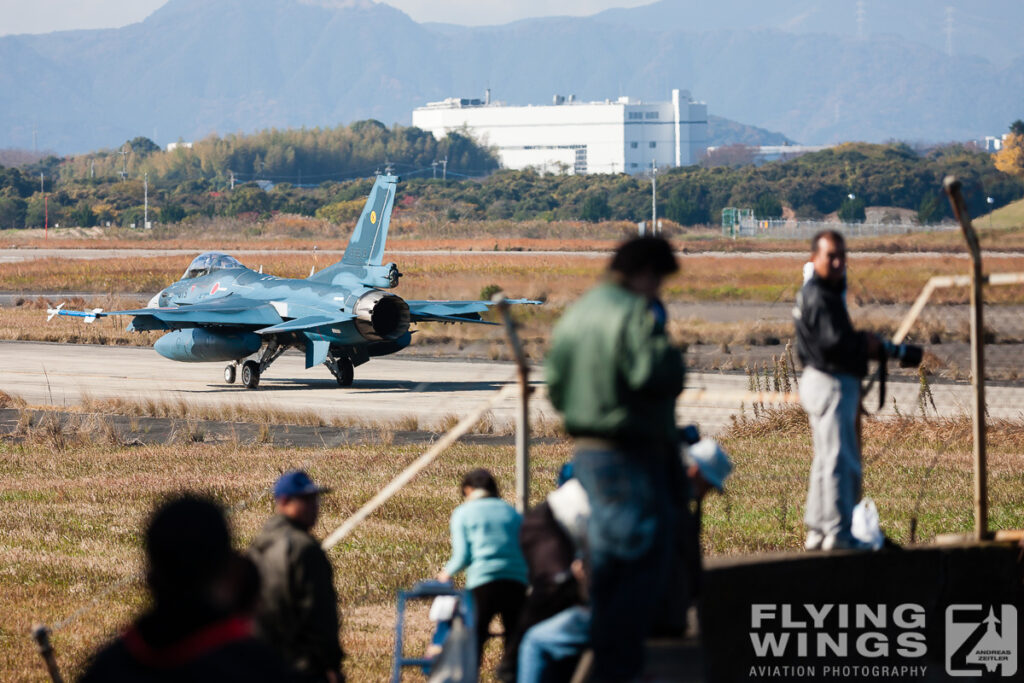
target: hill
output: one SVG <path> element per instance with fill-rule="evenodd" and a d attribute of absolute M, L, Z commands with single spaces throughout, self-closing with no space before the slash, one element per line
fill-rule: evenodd
<path fill-rule="evenodd" d="M 501 26 L 472 28 L 418 24 L 395 8 L 362 0 L 340 3 L 308 0 L 172 0 L 144 21 L 121 29 L 0 37 L 0 86 L 6 97 L 0 112 L 0 147 L 50 148 L 66 154 L 113 145 L 142 134 L 160 143 L 262 129 L 331 126 L 368 118 L 408 124 L 414 106 L 451 96 L 479 96 L 490 86 L 496 98 L 514 104 L 549 102 L 553 93 L 575 93 L 580 100 L 602 100 L 622 94 L 664 101 L 673 87 L 689 89 L 716 115 L 783 132 L 797 142 L 816 144 L 852 140 L 965 140 L 999 132 L 1024 109 L 1024 56 L 1001 67 L 981 57 L 950 58 L 934 47 L 895 35 L 873 34 L 866 41 L 838 33 L 802 32 L 708 21 L 706 30 L 696 30 L 684 21 L 694 2 L 663 2 L 599 17 L 534 19 Z M 713 19 L 731 8 L 738 18 L 753 0 L 725 0 L 714 7 L 701 5 Z M 800 9 L 797 0 L 786 0 L 778 5 Z M 1006 5 L 1007 20 L 1022 12 Z"/>

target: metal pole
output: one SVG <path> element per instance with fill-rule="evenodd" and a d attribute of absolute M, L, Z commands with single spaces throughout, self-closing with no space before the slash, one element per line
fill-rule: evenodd
<path fill-rule="evenodd" d="M 146 229 L 149 227 L 148 214 L 148 171 L 144 175 L 144 221 L 143 228 Z"/>
<path fill-rule="evenodd" d="M 56 660 L 53 647 L 49 639 L 50 631 L 45 625 L 38 625 L 32 629 L 32 638 L 36 643 L 37 649 L 45 664 L 51 680 L 55 683 L 63 683 L 63 679 L 60 673 Z"/>
<path fill-rule="evenodd" d="M 974 388 L 973 405 L 974 466 L 975 541 L 982 541 L 988 537 L 987 518 L 987 495 L 985 402 L 983 300 L 982 287 L 985 281 L 982 269 L 980 245 L 961 192 L 961 183 L 953 176 L 947 176 L 944 181 L 944 189 L 949 197 L 954 215 L 959 223 L 971 255 L 972 263 L 970 306 L 971 310 L 971 325 L 972 379 Z"/>
<path fill-rule="evenodd" d="M 513 321 L 510 314 L 510 307 L 504 294 L 499 292 L 493 298 L 503 319 L 508 340 L 517 365 L 520 402 L 517 407 L 516 420 L 516 508 L 521 513 L 525 513 L 529 507 L 529 399 L 531 391 L 529 384 L 529 368 Z"/>
<path fill-rule="evenodd" d="M 656 174 L 657 172 L 656 159 L 652 159 L 652 213 L 651 234 L 654 235 L 658 234 L 657 223 L 656 194 Z"/>

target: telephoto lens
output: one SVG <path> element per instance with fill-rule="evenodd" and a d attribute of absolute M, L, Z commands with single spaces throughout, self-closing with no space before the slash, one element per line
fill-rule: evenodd
<path fill-rule="evenodd" d="M 923 348 L 919 346 L 910 344 L 901 344 L 899 348 L 903 351 L 899 358 L 900 368 L 911 368 L 918 367 L 922 361 L 923 355 Z"/>
<path fill-rule="evenodd" d="M 900 367 L 907 368 L 917 367 L 921 363 L 923 355 L 923 348 L 919 346 L 905 343 L 895 344 L 890 341 L 883 341 L 882 344 L 886 356 L 899 361 Z"/>

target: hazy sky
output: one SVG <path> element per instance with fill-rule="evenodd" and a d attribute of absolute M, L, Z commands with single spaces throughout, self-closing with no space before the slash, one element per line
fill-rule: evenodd
<path fill-rule="evenodd" d="M 44 33 L 58 30 L 117 27 L 140 21 L 168 0 L 0 0 L 0 35 L 23 33 Z M 418 22 L 435 21 L 471 25 L 504 23 L 522 18 L 555 14 L 568 15 L 587 15 L 612 7 L 628 7 L 648 4 L 654 0 L 561 0 L 557 3 L 545 0 L 388 0 L 388 4 L 403 10 Z"/>

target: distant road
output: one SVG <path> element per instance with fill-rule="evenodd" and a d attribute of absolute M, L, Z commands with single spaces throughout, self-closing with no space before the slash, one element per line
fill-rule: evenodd
<path fill-rule="evenodd" d="M 180 256 L 184 260 L 197 254 L 199 250 L 175 249 L 125 249 L 7 248 L 0 250 L 0 263 L 22 262 L 40 259 L 80 259 L 145 258 L 165 256 Z M 473 256 L 498 255 L 505 257 L 558 256 L 596 258 L 607 258 L 611 252 L 593 251 L 495 251 L 473 250 L 388 250 L 387 256 L 424 255 L 441 256 L 446 255 Z M 770 258 L 801 258 L 806 256 L 806 252 L 785 252 L 766 251 L 762 252 L 690 252 L 677 254 L 681 258 L 761 259 Z M 852 259 L 865 258 L 912 259 L 931 257 L 966 259 L 967 253 L 923 252 L 856 252 L 850 255 Z M 225 250 L 245 261 L 244 257 L 271 254 L 312 254 L 312 250 L 294 250 L 257 249 L 253 250 Z M 1024 252 L 985 252 L 984 259 L 1013 258 L 1024 258 Z M 319 255 L 335 255 L 340 260 L 343 250 L 319 250 Z"/>

